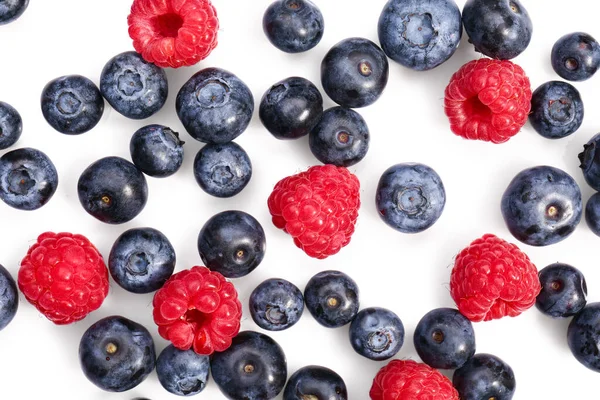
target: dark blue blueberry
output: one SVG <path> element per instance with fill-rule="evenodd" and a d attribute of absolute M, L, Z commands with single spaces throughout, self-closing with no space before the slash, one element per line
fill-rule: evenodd
<path fill-rule="evenodd" d="M 62 134 L 76 135 L 84 133 L 95 127 L 102 117 L 104 110 L 104 100 L 98 88 L 92 81 L 85 77 L 77 75 L 70 75 L 57 78 L 51 81 L 44 87 L 41 98 L 41 106 L 43 115 L 49 125 Z"/>
<path fill-rule="evenodd" d="M 310 133 L 309 140 L 310 149 L 315 157 L 324 164 L 330 164 L 348 167 L 354 165 L 360 161 L 365 157 L 369 147 L 370 138 L 368 126 L 360 114 L 351 109 L 340 107 L 335 107 L 329 109 L 324 112 L 321 120 Z"/>
<path fill-rule="evenodd" d="M 462 23 L 460 10 L 453 0 L 431 0 L 427 1 L 415 0 L 389 0 L 382 11 L 378 25 L 378 34 L 382 49 L 391 59 L 406 67 L 419 71 L 430 70 L 447 61 L 454 53 L 458 47 L 462 36 Z"/>
<path fill-rule="evenodd" d="M 146 204 L 148 196 L 148 188 L 144 174 L 134 165 L 121 157 L 105 157 L 93 163 L 83 172 L 78 181 L 78 194 L 81 205 L 91 215 L 103 222 L 111 224 L 121 224 L 132 220 L 142 211 Z"/>
<path fill-rule="evenodd" d="M 287 377 L 287 364 L 285 355 L 282 348 L 269 336 L 254 331 L 245 331 L 240 333 L 233 339 L 231 347 L 223 352 L 214 353 L 211 362 L 211 372 L 214 380 L 224 395 L 231 400 L 269 400 L 274 398 L 283 390 Z"/>
<path fill-rule="evenodd" d="M 564 79 L 571 81 L 583 81 L 592 77 L 596 72 L 600 66 L 600 45 L 593 37 L 586 33 L 580 32 L 576 32 L 562 36 L 554 45 L 552 49 L 551 58 L 552 65 L 555 72 Z"/>
<path fill-rule="evenodd" d="M 343 379 L 335 371 L 321 366 L 311 365 L 299 369 L 291 376 L 286 385 L 283 395 L 283 400 L 348 400 L 348 395 L 346 385 Z"/>
<path fill-rule="evenodd" d="M 121 392 L 129 390 L 139 385 L 154 369 L 156 360 L 154 344 L 152 337 L 146 328 L 135 322 L 120 316 L 111 316 L 100 320 L 94 324 L 86 331 L 81 339 L 79 347 L 79 358 L 81 367 L 86 377 L 94 384 L 103 390 L 111 392 Z"/>
<path fill-rule="evenodd" d="M 170 393 L 181 396 L 193 396 L 203 391 L 209 380 L 209 370 L 210 366 L 209 357 L 195 353 L 193 349 L 187 350 L 180 350 L 169 344 L 160 354 L 156 363 L 156 370 L 159 381 L 164 388 Z"/>
<path fill-rule="evenodd" d="M 198 248 L 201 259 L 208 268 L 221 274 L 228 278 L 238 278 L 249 274 L 260 264 L 264 257 L 266 249 L 266 240 L 265 233 L 261 225 L 253 216 L 241 211 L 230 210 L 219 213 L 210 218 L 201 229 L 198 239 Z"/>
<path fill-rule="evenodd" d="M 583 309 L 586 305 L 587 287 L 585 279 L 582 273 L 577 269 L 569 265 L 560 263 L 556 263 L 543 268 L 539 273 L 539 277 L 542 289 L 536 300 L 536 306 L 541 312 L 554 318 L 563 318 L 573 316 Z"/>
<path fill-rule="evenodd" d="M 588 225 L 590 229 L 595 235 L 600 236 L 600 193 L 595 193 L 588 201 L 586 207 L 585 214 L 585 218 Z"/>
<path fill-rule="evenodd" d="M 177 172 L 183 163 L 184 151 L 183 146 L 184 142 L 179 139 L 179 134 L 166 126 L 158 125 L 148 125 L 135 132 L 130 142 L 130 151 L 133 163 L 143 172 L 148 175 L 154 177 L 161 178 L 170 176 Z"/>
<path fill-rule="evenodd" d="M 391 227 L 403 233 L 419 233 L 429 228 L 436 223 L 444 210 L 446 199 L 445 189 L 440 177 L 433 169 L 425 165 L 416 163 L 401 163 L 393 166 L 386 170 L 381 177 L 376 192 L 376 204 L 378 212 L 383 221 Z"/>
<path fill-rule="evenodd" d="M 513 370 L 509 365 L 499 358 L 493 355 L 483 353 L 475 355 L 460 368 L 455 371 L 453 377 L 453 384 L 459 394 L 461 400 L 480 400 L 484 399 L 509 400 L 513 397 L 516 386 L 516 382 Z"/>
<path fill-rule="evenodd" d="M 306 307 L 319 324 L 329 328 L 334 328 L 343 326 L 351 322 L 357 315 L 359 308 L 359 290 L 357 285 L 354 280 L 344 273 L 337 271 L 324 271 L 317 274 L 311 278 L 306 286 L 304 293 L 304 298 L 306 303 Z"/>
<path fill-rule="evenodd" d="M 540 166 L 526 169 L 519 173 L 511 182 L 502 197 L 501 209 L 506 225 L 513 236 L 520 241 L 531 246 L 545 246 L 557 243 L 571 235 L 581 220 L 583 212 L 582 197 L 580 189 L 575 180 L 568 174 L 560 169 L 548 166 Z"/>
<path fill-rule="evenodd" d="M 54 165 L 45 153 L 32 148 L 21 148 L 5 153 L 0 159 L 0 199 L 10 206 L 22 210 L 36 210 L 45 205 L 52 197 L 56 191 L 58 184 L 58 175 Z"/>
<path fill-rule="evenodd" d="M 226 143 L 233 140 L 245 131 L 251 120 L 254 109 L 254 100 L 250 89 L 235 75 L 225 70 L 217 68 L 207 68 L 196 73 L 185 83 L 178 93 L 176 101 L 176 108 L 178 116 L 187 131 L 194 139 L 207 143 Z"/>
<path fill-rule="evenodd" d="M 476 348 L 475 341 L 475 334 L 471 322 L 458 311 L 450 308 L 439 308 L 431 311 L 424 316 L 417 325 L 413 339 L 416 351 L 423 362 L 436 369 L 456 369 L 464 365 L 475 353 Z"/>
<path fill-rule="evenodd" d="M 120 54 L 110 59 L 103 69 L 100 80 L 100 91 L 109 104 L 118 112 L 128 118 L 135 119 L 144 119 L 153 115 L 161 109 L 165 103 L 168 95 L 168 88 L 167 75 L 163 69 L 144 60 L 141 55 L 134 51 L 129 51 Z"/>
<path fill-rule="evenodd" d="M 572 353 L 579 362 L 588 368 L 596 372 L 600 372 L 600 303 L 590 303 L 574 316 L 568 327 L 567 339 L 569 347 Z"/>
<path fill-rule="evenodd" d="M 15 108 L 8 104 L 0 101 L 0 150 L 6 149 L 15 144 L 19 139 L 22 133 L 22 120 L 20 115 Z"/>
<path fill-rule="evenodd" d="M 373 307 L 364 309 L 359 312 L 351 323 L 349 331 L 350 342 L 353 348 L 358 354 L 375 361 L 387 360 L 397 354 L 404 342 L 404 327 L 400 319 L 396 314 L 389 310 L 382 308 Z"/>
<path fill-rule="evenodd" d="M 225 198 L 233 197 L 242 191 L 248 184 L 252 176 L 252 165 L 249 156 L 242 147 L 233 142 L 219 144 L 206 144 L 197 154 L 194 161 L 194 175 L 197 182 L 204 191 L 209 194 L 216 197 Z"/>
<path fill-rule="evenodd" d="M 323 113 L 323 97 L 315 85 L 307 79 L 299 77 L 290 77 L 274 84 L 263 96 L 259 108 L 259 116 L 266 129 L 277 139 L 296 139 L 308 134 L 319 121 Z"/>
<path fill-rule="evenodd" d="M 112 247 L 108 262 L 109 270 L 114 280 L 124 289 L 134 293 L 148 293 L 158 291 L 173 273 L 176 261 L 175 250 L 165 235 L 156 229 L 148 228 L 135 228 L 126 231 L 118 237 Z"/>
<path fill-rule="evenodd" d="M 0 264 L 0 331 L 4 329 L 13 319 L 18 309 L 19 300 L 17 286 L 14 280 L 8 271 Z"/>
<path fill-rule="evenodd" d="M 531 40 L 533 27 L 529 14 L 519 0 L 468 0 L 463 8 L 462 17 L 464 26 L 467 34 L 476 51 L 494 59 L 507 60 L 515 58 L 527 48 Z"/>
<path fill-rule="evenodd" d="M 301 291 L 293 284 L 287 280 L 273 278 L 263 282 L 255 288 L 251 294 L 249 301 L 249 307 L 252 318 L 257 325 L 265 330 L 274 331 L 281 331 L 289 328 L 299 321 L 304 311 L 304 298 Z"/>
<path fill-rule="evenodd" d="M 18 18 L 24 13 L 27 8 L 29 4 L 29 0 L 2 0 L 0 3 L 0 25 L 4 25 L 14 21 Z"/>
<path fill-rule="evenodd" d="M 584 151 L 579 154 L 580 163 L 580 168 L 582 169 L 584 177 L 589 186 L 591 186 L 595 191 L 600 191 L 600 133 L 591 138 L 588 143 L 584 145 Z"/>
<path fill-rule="evenodd" d="M 558 139 L 566 137 L 578 130 L 582 123 L 584 115 L 584 106 L 579 91 L 569 83 L 557 81 L 552 81 L 543 84 L 534 91 L 531 103 L 531 112 L 529 115 L 529 120 L 533 128 L 542 136 L 549 139 Z"/>
<path fill-rule="evenodd" d="M 321 65 L 321 77 L 323 88 L 332 100 L 342 106 L 350 108 L 364 107 L 372 104 L 381 96 L 388 82 L 389 67 L 386 55 L 376 44 L 369 40 L 362 38 L 349 38 L 338 43 L 330 49 L 324 58 Z"/>
<path fill-rule="evenodd" d="M 269 41 L 277 48 L 288 53 L 298 53 L 307 51 L 313 48 L 321 41 L 324 31 L 324 21 L 322 13 L 316 5 L 308 0 L 277 0 L 268 7 L 263 18 L 263 29 Z"/>

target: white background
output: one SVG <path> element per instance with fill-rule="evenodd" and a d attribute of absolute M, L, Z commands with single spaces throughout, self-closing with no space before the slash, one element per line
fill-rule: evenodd
<path fill-rule="evenodd" d="M 349 247 L 325 261 L 312 260 L 294 246 L 291 238 L 272 226 L 265 201 L 277 180 L 316 164 L 305 139 L 289 142 L 276 141 L 262 126 L 256 112 L 249 129 L 237 141 L 251 156 L 255 172 L 249 186 L 237 197 L 225 201 L 208 196 L 197 186 L 192 173 L 193 158 L 202 145 L 187 135 L 174 113 L 176 92 L 191 75 L 203 67 L 218 66 L 234 72 L 252 88 L 257 108 L 262 95 L 274 82 L 292 75 L 307 77 L 320 87 L 320 60 L 332 45 L 349 36 L 363 36 L 377 42 L 376 26 L 384 0 L 317 1 L 327 22 L 324 38 L 316 48 L 305 54 L 287 55 L 274 48 L 263 35 L 261 20 L 269 0 L 214 0 L 220 19 L 219 45 L 208 59 L 193 67 L 167 71 L 170 87 L 168 102 L 159 113 L 145 121 L 130 121 L 106 106 L 104 117 L 95 129 L 80 136 L 64 136 L 53 130 L 44 120 L 38 103 L 43 86 L 51 79 L 68 74 L 82 74 L 97 82 L 104 64 L 117 53 L 132 49 L 126 22 L 131 0 L 67 0 L 33 1 L 20 20 L 0 28 L 0 99 L 16 107 L 24 119 L 24 133 L 16 147 L 32 146 L 46 152 L 54 162 L 61 178 L 55 197 L 42 209 L 32 212 L 17 211 L 0 202 L 0 262 L 16 277 L 21 259 L 39 234 L 47 230 L 82 233 L 90 238 L 106 258 L 117 235 L 132 227 L 151 226 L 164 232 L 176 248 L 179 271 L 201 263 L 196 247 L 197 234 L 206 220 L 217 212 L 237 208 L 253 214 L 266 230 L 268 245 L 265 260 L 253 274 L 235 281 L 244 307 L 243 329 L 258 329 L 247 313 L 248 295 L 259 282 L 275 276 L 290 280 L 303 289 L 310 276 L 326 269 L 340 269 L 354 278 L 361 289 L 361 306 L 386 306 L 402 318 L 407 334 L 399 358 L 418 358 L 412 344 L 413 329 L 421 317 L 432 308 L 454 305 L 447 290 L 453 257 L 470 242 L 489 231 L 514 242 L 504 225 L 498 203 L 510 179 L 524 168 L 546 163 L 567 170 L 580 183 L 585 201 L 592 195 L 578 168 L 577 153 L 600 126 L 598 78 L 578 84 L 587 112 L 581 130 L 567 139 L 552 142 L 537 135 L 529 125 L 507 144 L 496 145 L 462 140 L 451 133 L 443 109 L 443 91 L 452 73 L 466 62 L 479 57 L 464 38 L 452 60 L 430 72 L 414 72 L 390 62 L 390 79 L 385 93 L 375 105 L 360 110 L 372 132 L 371 150 L 363 161 L 351 169 L 361 180 L 362 205 L 356 232 Z M 105 394 L 86 380 L 78 364 L 78 346 L 81 335 L 93 322 L 108 315 L 121 314 L 145 325 L 153 334 L 158 352 L 168 344 L 158 335 L 151 316 L 151 295 L 128 294 L 112 281 L 110 293 L 102 308 L 77 324 L 59 327 L 44 319 L 22 296 L 16 319 L 0 334 L 1 399 L 122 400 L 143 396 L 155 400 L 176 399 L 161 387 L 154 373 L 130 393 Z M 589 398 L 597 393 L 599 376 L 580 365 L 571 355 L 565 340 L 568 321 L 550 320 L 534 308 L 517 318 L 475 324 L 478 351 L 496 354 L 513 367 L 517 381 L 516 400 Z M 182 133 L 186 155 L 183 167 L 175 176 L 163 180 L 148 178 L 150 198 L 144 211 L 133 221 L 120 227 L 102 224 L 84 212 L 77 199 L 76 184 L 80 173 L 92 162 L 109 154 L 129 158 L 129 139 L 135 130 L 149 123 L 165 124 Z M 422 162 L 437 170 L 446 186 L 448 200 L 444 214 L 436 225 L 424 233 L 412 236 L 397 233 L 380 221 L 373 203 L 379 175 L 392 164 L 409 161 Z M 290 374 L 304 365 L 319 364 L 334 369 L 346 380 L 351 400 L 367 400 L 372 379 L 382 364 L 355 355 L 347 339 L 348 327 L 333 330 L 320 327 L 307 312 L 298 324 L 289 330 L 271 334 L 285 350 Z M 567 32 L 584 31 L 599 36 L 596 13 L 591 12 L 589 0 L 525 1 L 534 24 L 534 37 L 527 51 L 516 60 L 530 76 L 533 88 L 557 77 L 550 65 L 550 51 L 554 41 Z M 583 223 L 566 241 L 544 249 L 520 245 L 540 268 L 557 261 L 571 263 L 583 271 L 588 281 L 590 301 L 600 300 L 599 239 Z M 223 399 L 213 381 L 198 398 Z M 334 104 L 326 98 L 326 108 Z"/>

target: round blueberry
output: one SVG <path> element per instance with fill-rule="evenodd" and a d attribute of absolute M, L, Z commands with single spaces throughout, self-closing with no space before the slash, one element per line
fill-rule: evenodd
<path fill-rule="evenodd" d="M 600 45 L 591 35 L 581 32 L 576 32 L 562 36 L 554 45 L 552 49 L 551 58 L 552 65 L 555 72 L 564 79 L 571 81 L 583 81 L 592 77 L 596 72 L 600 66 Z"/>
<path fill-rule="evenodd" d="M 252 165 L 249 156 L 242 147 L 233 142 L 221 144 L 206 144 L 197 154 L 194 161 L 194 175 L 197 182 L 204 191 L 209 194 L 216 197 L 225 198 L 233 197 L 242 191 L 248 184 L 252 176 Z"/>
<path fill-rule="evenodd" d="M 569 265 L 561 263 L 556 263 L 543 268 L 539 273 L 539 278 L 542 289 L 536 299 L 536 307 L 543 313 L 554 318 L 563 318 L 573 316 L 583 309 L 586 305 L 587 287 L 585 279 L 582 273 L 577 269 Z"/>
<path fill-rule="evenodd" d="M 18 309 L 19 302 L 17 286 L 10 273 L 0 264 L 0 331 L 2 331 L 13 319 Z"/>
<path fill-rule="evenodd" d="M 170 176 L 177 172 L 183 163 L 184 151 L 183 146 L 184 142 L 179 139 L 179 134 L 166 126 L 158 125 L 148 125 L 135 132 L 130 142 L 130 151 L 133 163 L 143 172 L 148 175 L 154 177 L 161 178 Z"/>
<path fill-rule="evenodd" d="M 484 399 L 489 400 L 493 399 L 498 400 L 512 400 L 516 386 L 516 382 L 513 370 L 509 365 L 499 358 L 493 355 L 482 353 L 476 355 L 471 358 L 460 368 L 455 371 L 453 377 L 453 384 L 459 394 L 461 400 L 480 400 Z"/>
<path fill-rule="evenodd" d="M 553 81 L 543 84 L 534 91 L 531 102 L 531 112 L 529 115 L 529 120 L 533 128 L 542 136 L 549 139 L 558 139 L 566 137 L 578 130 L 582 123 L 584 115 L 584 106 L 578 90 L 567 82 Z"/>
<path fill-rule="evenodd" d="M 595 190 L 600 192 L 600 151 L 598 150 L 600 147 L 600 133 L 591 138 L 588 143 L 584 145 L 584 151 L 579 154 L 580 165 L 585 179 L 589 186 Z"/>
<path fill-rule="evenodd" d="M 585 217 L 587 224 L 590 229 L 595 235 L 600 236 L 600 193 L 595 193 L 588 201 L 586 207 L 585 213 Z"/>
<path fill-rule="evenodd" d="M 287 280 L 273 278 L 263 282 L 254 289 L 250 296 L 249 303 L 249 307 L 252 318 L 257 325 L 265 330 L 274 331 L 281 331 L 289 328 L 299 321 L 304 311 L 304 298 L 301 291 L 293 284 Z"/>
<path fill-rule="evenodd" d="M 20 115 L 15 108 L 8 104 L 0 101 L 0 150 L 7 149 L 16 143 L 19 139 L 22 133 L 22 120 Z"/>
<path fill-rule="evenodd" d="M 277 48 L 288 53 L 298 53 L 307 51 L 313 48 L 321 41 L 324 31 L 324 19 L 322 13 L 316 5 L 308 0 L 277 0 L 268 7 L 263 18 L 263 29 L 269 41 Z"/>
<path fill-rule="evenodd" d="M 397 354 L 404 342 L 404 327 L 400 319 L 396 314 L 389 310 L 382 308 L 373 307 L 364 309 L 359 312 L 351 323 L 349 331 L 350 342 L 354 350 L 360 355 L 372 360 L 379 361 L 387 360 Z"/>
<path fill-rule="evenodd" d="M 0 3 L 0 25 L 4 25 L 14 21 L 20 17 L 24 13 L 27 8 L 29 4 L 29 0 L 2 0 Z"/>
<path fill-rule="evenodd" d="M 283 393 L 283 400 L 346 400 L 348 399 L 347 387 L 343 379 L 334 371 L 323 366 L 310 365 L 299 369 L 290 377 Z"/>
<path fill-rule="evenodd" d="M 354 280 L 344 273 L 337 271 L 323 271 L 312 277 L 307 284 L 304 292 L 304 296 L 306 307 L 317 322 L 326 327 L 331 328 L 341 327 L 351 322 L 357 315 L 359 308 L 359 290 Z"/>
<path fill-rule="evenodd" d="M 185 350 L 181 350 L 176 348 L 171 344 L 164 349 L 160 354 L 156 363 L 156 370 L 159 381 L 164 388 L 170 393 L 181 396 L 193 396 L 203 391 L 209 380 L 209 371 L 210 365 L 208 356 L 195 353 L 193 349 Z"/>
<path fill-rule="evenodd" d="M 569 347 L 572 353 L 579 362 L 586 367 L 596 372 L 600 372 L 600 303 L 590 303 L 574 316 L 569 325 L 568 329 L 567 338 Z"/>

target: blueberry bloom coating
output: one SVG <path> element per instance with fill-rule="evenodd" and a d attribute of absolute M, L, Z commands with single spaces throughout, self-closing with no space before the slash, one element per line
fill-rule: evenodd
<path fill-rule="evenodd" d="M 322 14 L 318 7 L 312 2 L 308 0 L 277 0 L 270 5 L 265 12 L 263 19 L 263 29 L 269 41 L 277 48 L 288 53 L 298 53 L 307 51 L 313 48 L 319 43 L 323 36 L 324 30 L 324 19 Z"/>
<path fill-rule="evenodd" d="M 22 133 L 22 120 L 20 115 L 16 109 L 7 103 L 0 101 L 0 150 L 6 149 L 15 144 L 19 139 Z"/>
<path fill-rule="evenodd" d="M 210 358 L 204 355 L 200 355 L 191 350 L 180 350 L 176 348 L 171 344 L 164 349 L 160 354 L 156 363 L 156 370 L 159 381 L 164 388 L 170 393 L 181 396 L 193 396 L 203 391 L 209 380 Z"/>
<path fill-rule="evenodd" d="M 583 121 L 584 113 L 584 106 L 579 91 L 571 85 L 565 82 L 556 81 L 552 81 L 543 84 L 534 91 L 531 103 L 532 105 L 529 120 L 533 128 L 542 136 L 551 139 L 559 139 L 570 135 L 579 129 Z"/>
<path fill-rule="evenodd" d="M 273 278 L 263 282 L 254 289 L 250 296 L 249 303 L 249 307 L 252 318 L 257 325 L 266 330 L 273 331 L 281 331 L 289 328 L 299 321 L 304 311 L 304 298 L 300 289 L 290 282 L 282 279 Z"/>

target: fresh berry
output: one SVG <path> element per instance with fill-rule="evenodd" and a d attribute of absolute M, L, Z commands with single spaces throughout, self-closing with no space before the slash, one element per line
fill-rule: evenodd
<path fill-rule="evenodd" d="M 111 392 L 123 392 L 131 389 L 143 382 L 154 369 L 156 357 L 154 343 L 152 337 L 146 328 L 136 322 L 120 316 L 111 316 L 100 320 L 87 329 L 81 339 L 79 347 L 79 358 L 81 367 L 86 377 L 95 385 L 103 390 Z"/>
<path fill-rule="evenodd" d="M 58 184 L 58 175 L 54 165 L 45 153 L 33 148 L 23 148 L 6 152 L 0 159 L 0 199 L 13 208 L 30 211 L 38 209 L 45 205 L 52 197 L 56 191 Z"/>
<path fill-rule="evenodd" d="M 306 303 L 306 307 L 317 322 L 326 327 L 331 328 L 335 328 L 343 326 L 350 323 L 356 316 L 359 310 L 359 290 L 355 281 L 347 275 L 338 271 L 324 271 L 317 274 L 310 279 L 305 288 L 304 297 Z"/>
<path fill-rule="evenodd" d="M 287 329 L 296 324 L 300 319 L 304 310 L 304 298 L 300 289 L 290 282 L 282 279 L 273 278 L 264 281 L 255 288 L 252 292 L 249 299 L 249 307 L 252 319 L 257 325 L 263 329 L 271 331 L 279 331 Z"/>
<path fill-rule="evenodd" d="M 371 400 L 418 400 L 422 399 L 449 400 L 459 400 L 458 395 L 449 379 L 436 370 L 427 365 L 410 360 L 393 360 L 380 369 L 375 378 L 369 393 Z"/>
<path fill-rule="evenodd" d="M 340 107 L 333 107 L 324 112 L 320 121 L 312 130 L 309 137 L 309 145 L 312 153 L 318 160 L 325 164 L 348 167 L 354 165 L 360 161 L 366 156 L 369 146 L 370 138 L 368 126 L 360 114 L 351 109 Z"/>
<path fill-rule="evenodd" d="M 585 217 L 587 224 L 590 229 L 595 235 L 600 236 L 600 193 L 595 193 L 588 201 L 586 207 L 585 213 Z"/>
<path fill-rule="evenodd" d="M 161 109 L 165 103 L 168 95 L 168 88 L 167 75 L 163 69 L 144 60 L 140 54 L 134 51 L 129 51 L 117 55 L 107 62 L 102 71 L 100 81 L 100 90 L 103 96 L 114 109 L 125 117 L 138 120 L 147 118 L 153 115 Z"/>
<path fill-rule="evenodd" d="M 545 246 L 557 243 L 571 235 L 580 222 L 583 213 L 582 196 L 579 186 L 573 178 L 562 170 L 548 166 L 540 166 L 526 169 L 519 173 L 511 182 L 502 197 L 501 210 L 508 229 L 517 240 L 532 246 Z"/>
<path fill-rule="evenodd" d="M 412 234 L 422 232 L 435 224 L 440 217 L 444 209 L 446 200 L 445 188 L 439 175 L 431 168 L 425 165 L 416 163 L 404 163 L 395 165 L 387 169 L 380 178 L 376 193 L 376 204 L 379 215 L 386 224 L 400 232 Z"/>
<path fill-rule="evenodd" d="M 433 368 L 442 369 L 454 369 L 459 368 L 467 362 L 475 353 L 476 347 L 474 330 L 471 322 L 458 311 L 450 308 L 438 308 L 427 313 L 418 323 L 413 338 L 415 348 L 421 360 Z"/>
<path fill-rule="evenodd" d="M 584 145 L 584 151 L 579 154 L 580 165 L 585 179 L 589 186 L 595 190 L 600 192 L 600 133 L 590 139 L 588 143 Z"/>
<path fill-rule="evenodd" d="M 80 176 L 77 187 L 80 203 L 87 212 L 99 220 L 109 224 L 119 224 L 131 221 L 142 211 L 146 204 L 148 196 L 148 188 L 144 175 L 134 164 L 120 157 L 105 157 L 91 164 Z"/>
<path fill-rule="evenodd" d="M 592 303 L 587 305 L 584 309 L 574 316 L 569 325 L 568 329 L 567 338 L 569 347 L 572 353 L 581 364 L 596 372 L 600 372 L 600 303 Z"/>
<path fill-rule="evenodd" d="M 313 166 L 306 171 L 283 179 L 277 183 L 268 199 L 268 205 L 274 225 L 292 236 L 297 247 L 301 248 L 306 254 L 314 258 L 323 259 L 335 254 L 348 244 L 354 231 L 360 205 L 360 184 L 357 178 L 345 168 L 326 165 L 324 166 Z"/>
<path fill-rule="evenodd" d="M 109 288 L 108 272 L 101 255 L 97 249 L 86 237 L 77 234 L 47 232 L 40 235 L 35 243 L 29 249 L 22 261 L 18 276 L 18 285 L 25 298 L 50 320 L 58 325 L 66 325 L 83 319 L 91 312 L 99 308 L 108 294 Z"/>
<path fill-rule="evenodd" d="M 184 84 L 178 93 L 176 100 L 176 110 L 179 118 L 187 131 L 194 139 L 207 143 L 226 143 L 233 140 L 244 132 L 250 123 L 254 109 L 254 100 L 250 90 L 237 76 L 225 70 L 217 68 L 207 68 L 196 73 Z"/>
<path fill-rule="evenodd" d="M 244 331 L 235 337 L 231 346 L 227 350 L 214 354 L 211 361 L 211 372 L 214 380 L 223 394 L 230 400 L 269 400 L 274 398 L 283 390 L 287 377 L 287 364 L 285 355 L 282 348 L 269 336 L 254 331 Z"/>
<path fill-rule="evenodd" d="M 321 79 L 324 90 L 333 101 L 344 107 L 353 108 L 365 107 L 374 103 L 382 94 L 388 82 L 389 67 L 386 55 L 377 45 L 368 39 L 360 38 L 349 38 L 338 43 L 329 50 L 321 64 Z"/>
<path fill-rule="evenodd" d="M 22 120 L 20 115 L 16 109 L 7 103 L 0 101 L 0 150 L 7 149 L 16 143 L 19 139 L 22 133 Z"/>
<path fill-rule="evenodd" d="M 188 0 L 184 1 L 170 0 L 134 0 L 128 20 L 129 34 L 133 41 L 133 45 L 137 52 L 141 54 L 145 60 L 161 67 L 171 67 L 176 68 L 193 65 L 206 58 L 217 45 L 217 34 L 219 27 L 217 13 L 210 0 Z"/>
<path fill-rule="evenodd" d="M 454 0 L 436 0 L 424 2 L 419 0 L 389 0 L 384 7 L 378 22 L 378 34 L 382 49 L 391 59 L 406 67 L 419 71 L 430 70 L 442 64 L 452 56 L 458 47 L 462 36 L 462 26 L 461 13 Z"/>
<path fill-rule="evenodd" d="M 50 126 L 62 134 L 77 135 L 87 132 L 96 126 L 102 117 L 104 110 L 104 100 L 97 86 L 88 78 L 78 75 L 61 76 L 51 81 L 44 87 L 41 98 L 41 107 L 43 115 Z"/>
<path fill-rule="evenodd" d="M 572 316 L 581 311 L 585 306 L 587 302 L 587 287 L 585 279 L 581 271 L 569 265 L 560 263 L 556 263 L 543 268 L 539 273 L 539 278 L 542 289 L 536 300 L 536 306 L 541 312 L 554 318 L 564 318 Z"/>
<path fill-rule="evenodd" d="M 248 184 L 252 176 L 252 164 L 248 155 L 242 147 L 233 142 L 219 144 L 207 144 L 196 155 L 193 168 L 196 181 L 203 190 L 210 195 L 221 198 L 227 198 L 232 197 L 240 193 Z"/>
<path fill-rule="evenodd" d="M 24 13 L 27 8 L 29 4 L 29 0 L 4 0 L 0 2 L 0 26 L 7 24 L 14 21 L 20 17 Z"/>
<path fill-rule="evenodd" d="M 373 307 L 361 310 L 352 321 L 350 325 L 349 334 L 350 342 L 354 350 L 360 355 L 372 360 L 379 361 L 386 360 L 396 355 L 403 345 L 405 332 L 403 324 L 398 316 L 391 311 L 383 308 Z"/>
<path fill-rule="evenodd" d="M 491 234 L 486 234 L 481 238 L 474 241 L 457 255 L 451 275 L 450 292 L 461 313 L 470 320 L 475 322 L 499 319 L 506 316 L 515 317 L 533 306 L 541 289 L 537 270 L 526 254 L 519 250 L 517 246 L 507 242 Z"/>
<path fill-rule="evenodd" d="M 459 69 L 452 77 L 450 82 L 445 91 L 444 110 L 449 119 L 452 132 L 466 139 L 500 143 L 505 142 L 518 133 L 525 124 L 531 108 L 531 94 L 530 81 L 521 67 L 509 61 L 492 60 L 483 58 L 469 62 Z"/>
<path fill-rule="evenodd" d="M 266 251 L 266 240 L 265 233 L 260 223 L 251 215 L 241 211 L 232 210 L 219 213 L 210 218 L 204 225 L 199 233 L 197 245 L 200 256 L 206 266 L 211 270 L 219 273 L 228 278 L 238 278 L 247 275 L 257 268 L 263 259 Z"/>
<path fill-rule="evenodd" d="M 552 49 L 551 58 L 552 65 L 555 72 L 564 79 L 571 81 L 583 81 L 592 77 L 596 72 L 600 66 L 600 45 L 591 35 L 581 32 L 576 32 L 562 36 L 554 45 Z"/>
<path fill-rule="evenodd" d="M 220 274 L 212 271 L 205 267 L 196 266 L 188 270 L 183 270 L 173 275 L 155 295 L 153 301 L 153 315 L 160 336 L 169 341 L 177 348 L 181 350 L 187 350 L 191 348 L 200 355 L 210 355 L 214 352 L 225 351 L 231 344 L 231 340 L 239 333 L 242 310 L 235 287 Z"/>
<path fill-rule="evenodd" d="M 533 128 L 542 136 L 549 139 L 558 139 L 566 137 L 578 130 L 582 123 L 584 115 L 584 106 L 579 91 L 571 85 L 565 82 L 555 81 L 551 81 L 543 84 L 533 92 L 531 112 L 529 116 L 529 120 Z"/>
<path fill-rule="evenodd" d="M 277 48 L 288 53 L 298 53 L 307 51 L 313 48 L 321 41 L 324 31 L 324 19 L 322 14 L 318 7 L 309 0 L 276 0 L 266 9 L 263 19 L 263 29 L 269 41 Z"/>
<path fill-rule="evenodd" d="M 209 380 L 209 373 L 210 365 L 208 356 L 196 354 L 193 350 L 180 350 L 169 344 L 160 354 L 156 363 L 156 370 L 159 381 L 164 388 L 170 393 L 181 396 L 193 396 L 203 391 Z"/>
<path fill-rule="evenodd" d="M 508 400 L 512 399 L 515 391 L 516 383 L 514 373 L 509 365 L 498 357 L 488 354 L 481 353 L 474 356 L 465 364 L 454 372 L 453 379 L 454 386 L 458 392 L 461 400 L 478 400 L 485 399 Z"/>
<path fill-rule="evenodd" d="M 13 319 L 18 309 L 19 302 L 17 286 L 10 273 L 0 264 L 0 331 L 7 327 L 8 325 Z"/>
<path fill-rule="evenodd" d="M 118 237 L 111 249 L 108 262 L 109 270 L 114 280 L 125 290 L 135 293 L 150 293 L 160 289 L 173 273 L 176 261 L 175 250 L 165 235 L 156 229 L 148 228 L 134 228 L 126 231 Z"/>
<path fill-rule="evenodd" d="M 306 400 L 310 399 L 337 400 L 348 400 L 348 395 L 346 385 L 343 379 L 335 371 L 321 366 L 311 365 L 299 369 L 290 377 L 283 393 L 283 400 Z"/>
<path fill-rule="evenodd" d="M 160 178 L 171 176 L 179 170 L 183 162 L 184 152 L 183 146 L 184 142 L 179 139 L 179 134 L 167 127 L 162 125 L 148 125 L 135 132 L 130 141 L 130 153 L 134 164 L 145 174 L 153 177 Z"/>
<path fill-rule="evenodd" d="M 299 77 L 290 77 L 274 84 L 262 97 L 259 109 L 259 116 L 266 129 L 277 139 L 297 139 L 308 134 L 320 120 L 323 113 L 323 98 L 316 86 L 309 80 Z"/>

